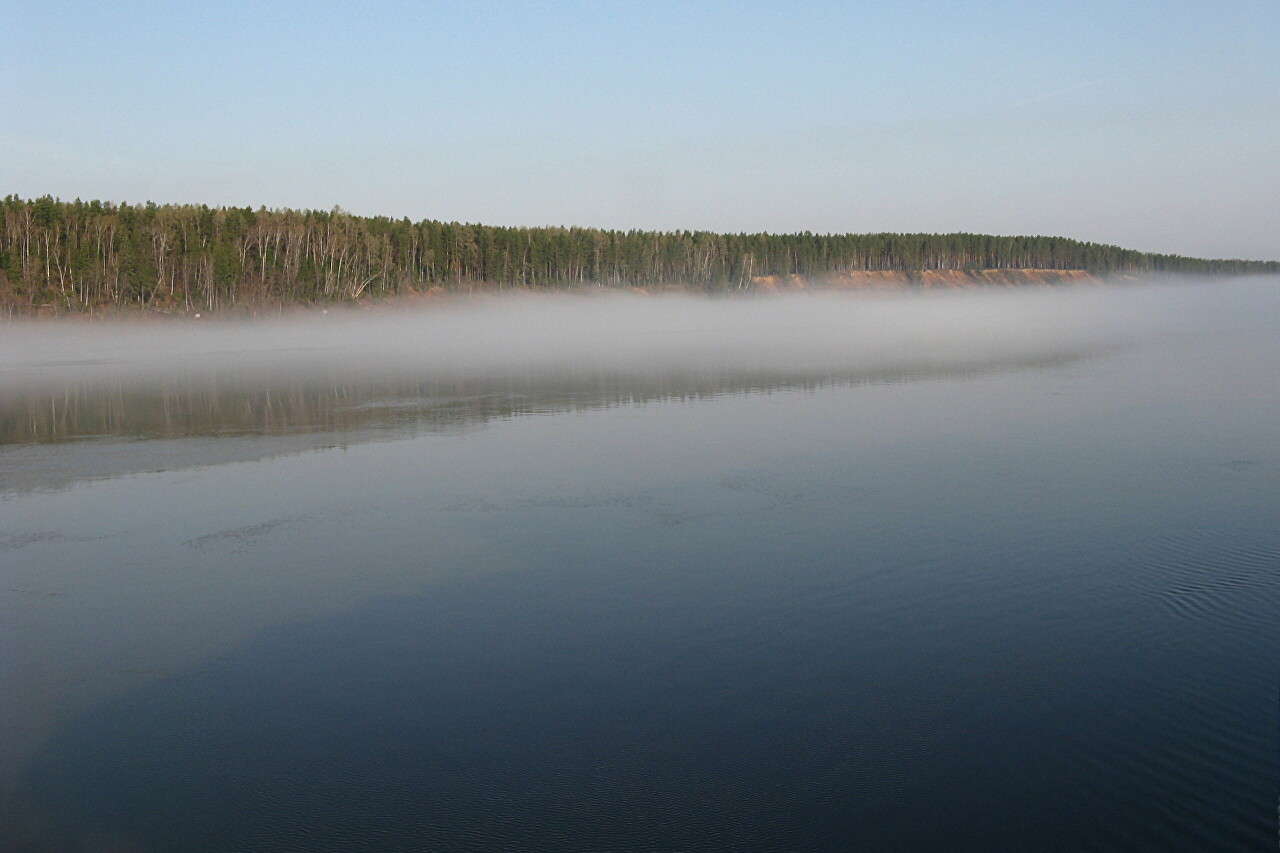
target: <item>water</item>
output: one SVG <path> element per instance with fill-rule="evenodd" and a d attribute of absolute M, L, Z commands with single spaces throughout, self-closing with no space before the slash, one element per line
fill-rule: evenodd
<path fill-rule="evenodd" d="M 235 346 L 203 369 L 111 370 L 101 347 L 61 359 L 11 346 L 0 386 L 0 614 L 3 631 L 0 761 L 4 847 L 17 850 L 888 850 L 1251 850 L 1275 845 L 1280 611 L 1280 354 L 1275 281 L 1124 292 L 1002 308 L 988 347 L 920 348 L 940 335 L 933 301 L 872 344 L 879 360 L 824 339 L 809 353 L 750 361 L 722 340 L 712 357 L 683 341 L 680 358 L 572 360 L 514 368 L 500 357 L 406 369 L 327 358 L 248 368 Z M 1030 333 L 1039 311 L 1065 320 L 1052 334 Z"/>

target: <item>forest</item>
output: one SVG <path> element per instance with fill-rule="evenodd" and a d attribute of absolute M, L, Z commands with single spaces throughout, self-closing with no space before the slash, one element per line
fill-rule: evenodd
<path fill-rule="evenodd" d="M 856 271 L 996 270 L 1005 269 L 1083 270 L 1095 274 L 1239 274 L 1280 272 L 1280 261 L 1211 260 L 1142 252 L 1059 237 L 966 234 L 793 234 L 630 231 L 575 227 L 509 227 L 354 215 L 336 207 L 330 211 L 71 201 L 9 196 L 0 201 L 0 306 L 8 313 L 65 312 L 140 307 L 169 312 L 216 311 L 233 307 L 318 303 L 420 293 L 427 290 L 670 286 L 709 291 L 750 290 L 758 277 L 794 274 L 809 276 Z"/>

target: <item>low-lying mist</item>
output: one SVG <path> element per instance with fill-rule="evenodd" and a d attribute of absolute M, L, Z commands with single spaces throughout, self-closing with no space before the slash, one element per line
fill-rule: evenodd
<path fill-rule="evenodd" d="M 883 381 L 1040 365 L 1084 358 L 1153 340 L 1268 330 L 1280 304 L 1275 278 L 1224 283 L 1220 280 L 1156 286 L 1094 287 L 1005 291 L 826 293 L 740 299 L 622 294 L 491 297 L 442 301 L 421 309 L 337 310 L 269 320 L 241 320 L 14 323 L 0 329 L 0 444 L 107 435 L 170 436 L 256 432 L 342 431 L 388 419 L 435 418 L 443 421 L 667 398 L 841 382 Z"/>
<path fill-rule="evenodd" d="M 450 433 L 519 415 L 589 410 L 664 400 L 697 400 L 774 390 L 964 377 L 993 372 L 1050 367 L 1164 342 L 1156 381 L 1191 380 L 1197 370 L 1214 383 L 1264 388 L 1278 360 L 1273 327 L 1280 310 L 1280 281 L 1268 280 L 1010 291 L 827 293 L 733 299 L 686 296 L 560 295 L 446 300 L 420 310 L 334 310 L 281 319 L 120 322 L 49 321 L 0 325 L 0 443 L 7 466 L 0 474 L 0 491 L 61 486 L 82 478 L 244 459 L 327 446 L 430 433 Z M 1211 366 L 1188 362 L 1188 337 L 1219 348 Z M 174 440 L 137 445 L 137 438 Z M 184 440 L 206 439 L 197 450 Z"/>
<path fill-rule="evenodd" d="M 651 297 L 634 295 L 489 297 L 441 302 L 427 309 L 338 310 L 269 320 L 225 321 L 18 322 L 0 329 L 0 394 L 102 381 L 144 384 L 178 376 L 391 373 L 399 375 L 529 376 L 587 372 L 643 375 L 710 370 L 824 375 L 975 366 L 1078 356 L 1162 335 L 1195 333 L 1259 315 L 1239 307 L 1249 302 L 1274 310 L 1275 278 L 1242 281 L 1191 281 L 1177 285 L 1066 288 L 1041 290 L 881 293 L 815 293 L 779 297 L 715 299 L 681 295 Z"/>

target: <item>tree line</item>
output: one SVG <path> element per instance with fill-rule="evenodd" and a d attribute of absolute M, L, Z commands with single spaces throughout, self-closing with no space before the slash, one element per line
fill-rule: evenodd
<path fill-rule="evenodd" d="M 24 199 L 11 195 L 0 201 L 0 304 L 14 310 L 147 306 L 167 310 L 216 310 L 234 305 L 318 302 L 466 287 L 678 286 L 712 291 L 748 289 L 758 276 L 797 274 L 808 276 L 866 270 L 1080 269 L 1098 274 L 1145 273 L 1243 274 L 1280 272 L 1280 262 L 1210 260 L 1142 252 L 1059 237 L 952 234 L 724 234 L 701 231 L 656 232 L 557 227 L 504 227 L 437 221 L 355 216 L 336 207 L 331 211 L 63 201 L 49 197 Z"/>

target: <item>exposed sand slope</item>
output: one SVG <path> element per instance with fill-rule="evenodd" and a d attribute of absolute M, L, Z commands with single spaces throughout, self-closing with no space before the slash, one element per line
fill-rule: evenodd
<path fill-rule="evenodd" d="M 928 270 L 916 272 L 892 271 L 858 271 L 830 273 L 806 277 L 798 275 L 756 277 L 751 280 L 755 289 L 764 292 L 776 292 L 814 288 L 842 290 L 872 287 L 906 287 L 910 286 L 951 287 L 1050 285 L 1073 283 L 1095 283 L 1099 280 L 1084 270 L 1021 269 L 991 269 L 987 270 Z"/>

